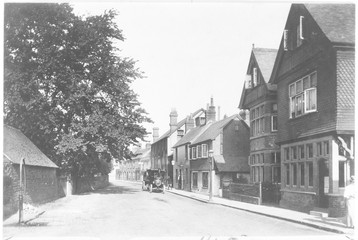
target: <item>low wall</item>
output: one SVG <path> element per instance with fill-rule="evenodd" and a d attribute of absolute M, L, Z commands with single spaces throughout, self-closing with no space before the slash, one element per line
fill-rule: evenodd
<path fill-rule="evenodd" d="M 284 191 L 280 191 L 283 193 L 281 194 L 280 207 L 307 213 L 312 210 L 313 210 L 316 204 L 316 195 L 315 195 L 311 193 L 302 192 Z"/>
<path fill-rule="evenodd" d="M 102 176 L 98 176 L 90 178 L 82 178 L 78 179 L 76 184 L 76 188 L 75 192 L 79 194 L 79 193 L 83 193 L 92 191 L 106 187 L 110 184 L 109 183 L 108 175 L 100 175 Z"/>
<path fill-rule="evenodd" d="M 344 196 L 340 195 L 330 195 L 328 196 L 329 202 L 329 217 L 331 217 L 338 218 L 343 217 L 346 215 L 347 211 L 345 200 Z"/>
<path fill-rule="evenodd" d="M 245 184 L 223 182 L 223 197 L 226 198 L 233 200 L 250 203 L 255 204 L 261 204 L 260 195 L 260 185 L 258 184 Z"/>

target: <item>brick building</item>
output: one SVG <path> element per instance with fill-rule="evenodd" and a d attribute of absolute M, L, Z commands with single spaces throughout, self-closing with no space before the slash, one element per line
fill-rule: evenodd
<path fill-rule="evenodd" d="M 293 4 L 290 10 L 270 80 L 270 83 L 277 84 L 278 122 L 278 129 L 277 142 L 281 149 L 281 206 L 302 211 L 308 211 L 318 207 L 326 209 L 331 216 L 342 216 L 344 212 L 344 203 L 342 195 L 350 177 L 353 173 L 354 109 L 355 68 L 355 6 L 351 4 Z"/>
<path fill-rule="evenodd" d="M 255 48 L 253 46 L 247 70 L 247 77 L 240 101 L 239 108 L 249 110 L 250 132 L 250 158 L 249 162 L 250 168 L 251 182 L 255 183 L 259 182 L 280 183 L 281 179 L 280 158 L 280 148 L 275 144 L 277 132 L 277 90 L 276 85 L 268 82 L 270 78 L 277 53 L 277 49 Z"/>
<path fill-rule="evenodd" d="M 6 217 L 18 210 L 18 202 L 20 190 L 20 161 L 24 158 L 25 164 L 23 170 L 24 201 L 25 203 L 36 204 L 46 202 L 65 196 L 65 193 L 57 176 L 57 171 L 58 167 L 48 158 L 22 133 L 18 130 L 9 126 L 5 125 L 4 130 L 3 172 L 4 185 L 3 194 L 3 198 L 4 217 Z"/>
<path fill-rule="evenodd" d="M 178 115 L 175 109 L 172 110 L 169 116 L 171 121 L 169 123 L 170 129 L 161 136 L 154 141 L 151 146 L 151 168 L 156 169 L 160 169 L 165 170 L 167 174 L 173 183 L 173 154 L 172 147 L 192 128 L 199 125 L 205 121 L 205 109 L 199 109 L 185 118 L 178 122 Z M 153 130 L 153 136 L 158 136 L 158 127 Z"/>

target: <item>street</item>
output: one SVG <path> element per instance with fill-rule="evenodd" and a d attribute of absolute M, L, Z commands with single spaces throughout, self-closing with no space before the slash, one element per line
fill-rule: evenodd
<path fill-rule="evenodd" d="M 320 230 L 302 225 L 225 207 L 197 201 L 170 193 L 151 193 L 141 190 L 141 184 L 117 181 L 111 183 L 109 187 L 92 193 L 71 196 L 40 206 L 44 212 L 40 217 L 29 222 L 28 226 L 20 227 L 16 225 L 4 225 L 3 232 L 3 239 L 27 238 L 32 237 L 36 239 L 50 237 L 91 237 L 97 239 L 107 239 L 160 238 L 177 237 L 181 238 L 196 237 L 208 240 L 210 236 L 233 237 L 260 237 L 264 240 L 268 237 L 281 236 L 285 239 L 305 236 L 306 239 L 326 239 L 343 236 L 341 235 Z"/>

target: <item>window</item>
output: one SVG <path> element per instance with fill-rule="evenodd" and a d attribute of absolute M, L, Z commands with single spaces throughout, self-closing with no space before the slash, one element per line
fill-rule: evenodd
<path fill-rule="evenodd" d="M 277 112 L 278 106 L 277 108 L 277 103 L 273 103 L 272 106 L 272 112 Z"/>
<path fill-rule="evenodd" d="M 313 187 L 313 164 L 314 163 L 310 162 L 308 164 L 308 175 L 309 173 L 308 180 L 308 186 Z"/>
<path fill-rule="evenodd" d="M 295 146 L 293 147 L 291 147 L 292 159 L 295 160 L 297 159 L 297 147 Z"/>
<path fill-rule="evenodd" d="M 202 180 L 203 182 L 202 181 L 203 188 L 208 188 L 208 172 L 203 172 L 202 175 Z"/>
<path fill-rule="evenodd" d="M 320 142 L 318 143 L 317 144 L 317 155 L 320 156 L 322 155 L 322 143 Z"/>
<path fill-rule="evenodd" d="M 201 158 L 202 156 L 202 149 L 201 145 L 198 145 L 197 148 L 197 158 Z"/>
<path fill-rule="evenodd" d="M 297 36 L 296 41 L 296 46 L 298 47 L 302 45 L 301 33 L 301 29 L 299 24 L 297 27 L 296 36 Z"/>
<path fill-rule="evenodd" d="M 316 106 L 316 93 L 317 77 L 317 73 L 315 72 L 300 79 L 289 85 L 290 112 L 290 118 L 295 118 L 302 115 L 312 112 L 316 111 L 317 107 Z"/>
<path fill-rule="evenodd" d="M 178 173 L 178 169 L 176 169 L 176 175 L 175 180 L 177 184 L 178 182 L 178 177 L 179 177 Z"/>
<path fill-rule="evenodd" d="M 271 119 L 271 131 L 273 132 L 277 131 L 277 116 L 272 116 Z"/>
<path fill-rule="evenodd" d="M 189 160 L 193 159 L 192 158 L 192 148 L 189 148 Z"/>
<path fill-rule="evenodd" d="M 305 186 L 305 172 L 304 163 L 301 163 L 299 164 L 300 168 L 300 186 Z"/>
<path fill-rule="evenodd" d="M 290 168 L 289 164 L 286 164 L 286 185 L 290 185 Z"/>
<path fill-rule="evenodd" d="M 293 166 L 293 185 L 296 186 L 297 184 L 297 164 L 293 164 L 292 168 Z"/>
<path fill-rule="evenodd" d="M 285 156 L 285 160 L 289 160 L 290 159 L 289 148 L 285 148 L 284 151 Z"/>
<path fill-rule="evenodd" d="M 184 130 L 179 130 L 181 129 L 177 130 L 177 135 L 180 136 L 184 136 Z"/>
<path fill-rule="evenodd" d="M 185 145 L 185 159 L 186 161 L 189 157 L 188 150 L 188 145 Z"/>
<path fill-rule="evenodd" d="M 257 74 L 258 76 L 257 71 L 258 73 L 257 68 L 253 68 L 252 72 L 253 78 L 252 76 L 253 82 L 253 87 L 257 86 Z"/>
<path fill-rule="evenodd" d="M 341 161 L 339 163 L 339 187 L 345 187 L 345 168 L 344 170 L 345 166 L 345 162 Z"/>
<path fill-rule="evenodd" d="M 262 105 L 255 108 L 250 111 L 252 113 L 251 115 L 252 117 L 250 118 L 251 124 L 250 122 L 251 128 L 251 136 L 255 136 L 260 135 L 260 134 L 265 132 L 265 128 L 264 109 L 264 105 Z"/>
<path fill-rule="evenodd" d="M 324 153 L 325 155 L 329 155 L 330 151 L 329 150 L 329 143 L 330 142 L 326 141 L 323 143 Z"/>
<path fill-rule="evenodd" d="M 194 172 L 192 173 L 193 177 L 192 175 L 193 179 L 193 188 L 197 188 L 198 186 L 198 173 L 196 172 Z"/>
<path fill-rule="evenodd" d="M 261 155 L 261 163 L 264 163 L 265 161 L 265 156 L 263 152 Z"/>
<path fill-rule="evenodd" d="M 305 152 L 304 145 L 300 145 L 302 146 L 298 146 L 298 149 L 299 153 L 298 151 L 299 157 L 301 160 L 304 159 L 305 159 Z"/>
<path fill-rule="evenodd" d="M 202 144 L 202 157 L 208 157 L 208 149 L 207 144 Z"/>
<path fill-rule="evenodd" d="M 313 144 L 307 144 L 307 148 L 306 146 L 307 150 L 308 159 L 309 158 L 313 158 Z"/>
<path fill-rule="evenodd" d="M 196 159 L 197 157 L 197 151 L 196 153 L 197 148 L 196 147 L 192 147 L 192 159 Z"/>

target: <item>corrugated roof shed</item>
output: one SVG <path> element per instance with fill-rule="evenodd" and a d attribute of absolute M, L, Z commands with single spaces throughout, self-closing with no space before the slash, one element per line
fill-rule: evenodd
<path fill-rule="evenodd" d="M 305 4 L 306 9 L 307 9 L 320 27 L 324 33 L 331 42 L 340 43 L 355 43 L 355 4 Z"/>
<path fill-rule="evenodd" d="M 226 126 L 230 121 L 236 118 L 240 118 L 239 115 L 235 114 L 236 115 L 233 115 L 220 121 L 215 122 L 210 125 L 207 130 L 202 133 L 199 137 L 192 142 L 192 144 L 195 144 L 209 140 L 213 140 L 214 139 L 219 135 L 222 128 Z"/>
<path fill-rule="evenodd" d="M 249 170 L 249 166 L 246 164 L 240 164 L 238 163 L 246 162 L 248 159 L 244 157 L 234 157 L 218 155 L 214 155 L 214 160 L 219 172 L 248 172 Z"/>
<path fill-rule="evenodd" d="M 25 158 L 26 165 L 47 167 L 54 168 L 58 168 L 58 166 L 54 163 L 37 147 L 20 131 L 10 126 L 4 125 L 4 156 L 11 162 L 16 164 L 20 164 L 21 158 Z"/>

